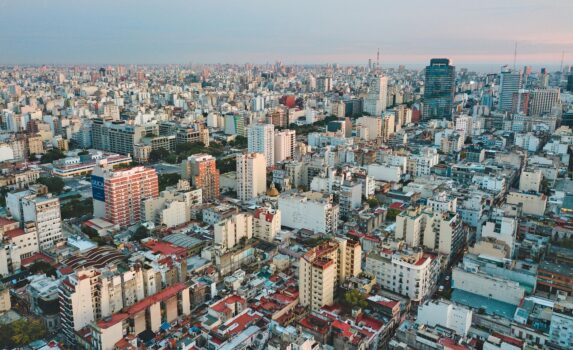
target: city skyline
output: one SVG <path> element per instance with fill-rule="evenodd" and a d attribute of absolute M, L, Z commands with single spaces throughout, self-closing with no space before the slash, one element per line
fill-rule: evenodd
<path fill-rule="evenodd" d="M 432 57 L 448 57 L 458 66 L 478 67 L 487 71 L 496 71 L 502 63 L 513 63 L 514 44 L 518 43 L 517 64 L 559 68 L 563 55 L 568 65 L 573 57 L 573 22 L 566 20 L 573 4 L 556 1 L 545 2 L 508 0 L 501 4 L 491 0 L 475 4 L 450 0 L 440 0 L 430 3 L 417 0 L 404 4 L 357 1 L 351 16 L 344 8 L 348 3 L 340 1 L 289 2 L 288 7 L 255 0 L 238 3 L 211 1 L 207 3 L 191 1 L 172 1 L 167 8 L 148 1 L 123 1 L 119 3 L 101 0 L 98 7 L 86 8 L 81 2 L 62 0 L 55 3 L 28 1 L 0 3 L 0 21 L 2 28 L 0 35 L 0 64 L 174 64 L 197 63 L 267 63 L 279 60 L 289 64 L 316 64 L 320 63 L 365 64 L 369 59 L 376 60 L 376 50 L 380 48 L 382 66 L 404 64 L 421 67 Z"/>

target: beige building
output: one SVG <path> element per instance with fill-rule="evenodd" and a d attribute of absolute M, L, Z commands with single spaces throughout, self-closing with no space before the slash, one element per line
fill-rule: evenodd
<path fill-rule="evenodd" d="M 429 208 L 419 206 L 410 208 L 396 217 L 396 222 L 395 239 L 404 240 L 409 246 L 414 247 L 423 246 L 439 253 L 449 255 L 456 252 L 461 248 L 463 241 L 462 221 L 458 214 L 448 211 L 438 211 L 434 212 Z"/>
<path fill-rule="evenodd" d="M 521 174 L 519 184 L 519 190 L 522 192 L 539 192 L 541 188 L 541 183 L 543 179 L 543 175 L 541 171 L 529 170 L 524 170 Z"/>
<path fill-rule="evenodd" d="M 266 163 L 264 155 L 260 153 L 249 153 L 237 156 L 236 174 L 237 178 L 237 196 L 242 201 L 249 201 L 266 192 Z"/>
<path fill-rule="evenodd" d="M 335 288 L 348 277 L 353 276 L 357 276 L 361 271 L 361 258 L 362 252 L 360 244 L 356 242 L 338 238 L 335 240 L 331 240 L 321 244 L 311 249 L 302 256 L 299 261 L 299 294 L 300 304 L 304 306 L 309 306 L 312 310 L 316 310 L 325 305 L 331 305 L 334 300 Z"/>
<path fill-rule="evenodd" d="M 172 227 L 191 221 L 191 208 L 195 205 L 202 204 L 202 189 L 191 190 L 187 180 L 180 180 L 176 187 L 168 188 L 160 193 L 160 196 L 156 198 L 148 198 L 142 201 L 141 207 L 142 213 L 142 221 L 147 222 L 152 222 L 159 226 Z"/>
<path fill-rule="evenodd" d="M 11 309 L 10 290 L 10 289 L 3 284 L 0 283 L 0 315 L 10 310 Z"/>
<path fill-rule="evenodd" d="M 545 194 L 532 194 L 517 192 L 510 192 L 508 195 L 506 200 L 508 204 L 515 204 L 513 205 L 521 204 L 522 206 L 523 214 L 528 215 L 543 216 L 545 213 L 547 202 L 547 198 Z"/>
<path fill-rule="evenodd" d="M 253 235 L 258 238 L 269 242 L 273 242 L 277 233 L 281 230 L 281 214 L 280 210 L 274 210 L 269 208 L 263 207 L 265 208 L 259 208 L 254 212 L 253 219 Z"/>

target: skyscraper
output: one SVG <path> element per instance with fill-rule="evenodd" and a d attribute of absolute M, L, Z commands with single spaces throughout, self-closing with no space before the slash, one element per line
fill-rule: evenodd
<path fill-rule="evenodd" d="M 499 109 L 498 109 L 503 112 L 511 112 L 513 104 L 513 97 L 515 93 L 518 93 L 520 88 L 521 88 L 522 76 L 518 71 L 512 71 L 508 66 L 503 66 L 500 75 Z"/>
<path fill-rule="evenodd" d="M 158 188 L 158 177 L 155 169 L 138 166 L 128 169 L 115 171 L 108 166 L 106 161 L 101 161 L 95 168 L 92 175 L 92 188 L 94 207 L 94 217 L 103 217 L 107 220 L 122 227 L 133 225 L 139 223 L 141 218 L 141 201 L 146 198 L 157 197 L 159 193 Z"/>
<path fill-rule="evenodd" d="M 435 58 L 430 60 L 430 65 L 425 68 L 425 85 L 424 96 L 423 117 L 425 120 L 432 119 L 452 119 L 452 112 L 455 90 L 455 67 L 451 65 L 449 58 Z"/>
<path fill-rule="evenodd" d="M 380 74 L 375 74 L 371 79 L 369 84 L 369 88 L 368 95 L 364 102 L 364 111 L 368 113 L 373 116 L 379 116 L 386 110 L 387 100 L 387 77 L 383 76 Z"/>
<path fill-rule="evenodd" d="M 192 185 L 196 188 L 202 190 L 202 198 L 206 201 L 219 197 L 219 185 L 220 175 L 219 171 L 216 167 L 216 161 L 213 156 L 206 154 L 195 154 L 182 161 L 182 177 L 191 180 Z"/>
<path fill-rule="evenodd" d="M 270 124 L 255 124 L 248 127 L 248 152 L 262 153 L 265 158 L 266 166 L 270 167 L 275 164 L 274 155 L 274 125 Z"/>
<path fill-rule="evenodd" d="M 240 155 L 236 158 L 237 165 L 236 169 L 237 183 L 237 195 L 240 200 L 247 201 L 257 197 L 259 195 L 264 193 L 266 189 L 266 169 L 264 156 L 260 153 L 250 153 L 246 154 Z"/>

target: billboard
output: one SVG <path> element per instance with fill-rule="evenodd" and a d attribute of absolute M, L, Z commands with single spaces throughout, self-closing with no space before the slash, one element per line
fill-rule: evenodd
<path fill-rule="evenodd" d="M 92 175 L 91 177 L 92 189 L 92 193 L 93 199 L 100 201 L 105 202 L 105 200 L 104 179 L 101 177 Z"/>

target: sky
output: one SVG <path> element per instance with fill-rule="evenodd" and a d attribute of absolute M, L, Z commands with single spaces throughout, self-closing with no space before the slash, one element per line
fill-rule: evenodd
<path fill-rule="evenodd" d="M 279 61 L 291 64 L 337 63 L 342 64 L 366 64 L 369 58 L 376 59 L 376 51 L 380 47 L 382 64 L 423 65 L 433 57 L 450 57 L 456 65 L 486 65 L 512 64 L 515 41 L 518 46 L 517 65 L 542 65 L 558 67 L 565 50 L 565 64 L 573 64 L 573 0 L 283 0 L 0 0 L 0 64 L 132 64 L 193 63 L 263 63 Z"/>

